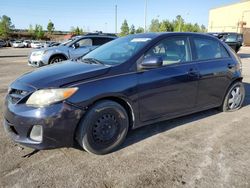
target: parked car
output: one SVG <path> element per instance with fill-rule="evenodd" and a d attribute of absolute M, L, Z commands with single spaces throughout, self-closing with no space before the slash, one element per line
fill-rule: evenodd
<path fill-rule="evenodd" d="M 243 43 L 243 34 L 233 33 L 227 33 L 229 34 L 225 35 L 224 40 L 224 42 L 228 44 L 234 51 L 235 49 L 236 54 L 239 51 Z"/>
<path fill-rule="evenodd" d="M 61 61 L 62 61 L 73 58 L 77 58 L 81 56 L 98 47 L 99 46 L 111 41 L 112 40 L 116 39 L 117 37 L 101 35 L 86 35 L 84 36 L 78 36 L 71 39 L 65 42 L 58 46 L 47 48 L 32 51 L 32 52 L 29 57 L 28 64 L 28 65 L 32 66 L 39 67 L 50 64 L 57 63 Z"/>
<path fill-rule="evenodd" d="M 43 47 L 42 43 L 38 41 L 32 41 L 30 45 L 32 49 L 33 48 L 37 48 L 36 49 Z"/>
<path fill-rule="evenodd" d="M 0 47 L 6 47 L 7 45 L 5 41 L 0 39 Z"/>
<path fill-rule="evenodd" d="M 124 140 L 129 129 L 134 129 L 142 126 L 217 107 L 226 112 L 231 112 L 240 109 L 244 100 L 245 91 L 242 79 L 241 61 L 232 49 L 216 38 L 205 34 L 185 33 L 149 33 L 145 34 L 132 35 L 114 40 L 92 51 L 83 57 L 81 61 L 68 61 L 55 65 L 45 67 L 24 75 L 19 78 L 10 85 L 5 101 L 4 110 L 5 129 L 14 141 L 33 148 L 40 149 L 63 147 L 73 147 L 76 142 L 87 151 L 96 154 L 104 154 L 114 151 Z"/>
<path fill-rule="evenodd" d="M 222 41 L 229 45 L 236 53 L 238 52 L 243 44 L 243 34 L 235 33 L 228 33 L 224 32 L 222 33 L 209 33 L 209 34 L 214 36 L 218 38 Z"/>
<path fill-rule="evenodd" d="M 29 40 L 24 40 L 23 42 L 24 46 L 28 48 L 31 47 L 31 41 Z"/>
<path fill-rule="evenodd" d="M 17 48 L 22 48 L 26 46 L 22 43 L 24 42 L 19 41 L 15 41 L 12 43 L 12 47 Z"/>

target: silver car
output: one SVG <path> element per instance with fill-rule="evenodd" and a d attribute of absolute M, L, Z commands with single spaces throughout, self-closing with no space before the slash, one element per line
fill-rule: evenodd
<path fill-rule="evenodd" d="M 102 35 L 87 35 L 83 36 L 78 36 L 71 39 L 59 45 L 59 46 L 44 48 L 37 50 L 32 51 L 29 57 L 28 61 L 28 65 L 32 66 L 39 67 L 46 65 L 55 63 L 69 59 L 76 59 L 86 54 L 99 46 L 117 38 L 116 36 Z"/>

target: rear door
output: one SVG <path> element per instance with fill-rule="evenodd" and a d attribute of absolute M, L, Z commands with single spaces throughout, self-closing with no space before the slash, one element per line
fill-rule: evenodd
<path fill-rule="evenodd" d="M 191 61 L 191 55 L 190 50 L 189 41 L 187 37 L 170 37 L 172 38 L 167 38 L 161 41 L 146 53 L 143 58 L 147 58 L 149 56 L 159 56 L 163 58 L 163 66 L 159 68 L 152 69 L 138 73 L 138 91 L 139 99 L 140 117 L 141 121 L 145 121 L 159 118 L 163 116 L 169 115 L 180 114 L 185 111 L 192 109 L 195 105 L 197 93 L 198 78 L 198 74 L 196 64 Z"/>
<path fill-rule="evenodd" d="M 197 107 L 205 108 L 210 106 L 212 107 L 220 105 L 224 96 L 224 93 L 231 81 L 231 69 L 233 69 L 234 64 L 224 46 L 218 41 L 216 39 L 203 37 L 193 37 L 193 40 L 192 40 L 194 56 L 200 75 L 198 87 Z"/>

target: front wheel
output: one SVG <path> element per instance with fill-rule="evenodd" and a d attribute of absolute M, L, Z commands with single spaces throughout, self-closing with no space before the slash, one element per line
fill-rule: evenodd
<path fill-rule="evenodd" d="M 245 91 L 244 84 L 241 82 L 236 82 L 230 87 L 226 95 L 223 103 L 221 107 L 221 111 L 226 112 L 230 112 L 235 111 L 241 108 L 244 101 L 245 95 Z"/>
<path fill-rule="evenodd" d="M 66 60 L 66 58 L 62 56 L 58 55 L 59 56 L 55 56 L 52 58 L 51 59 L 49 62 L 49 64 L 52 64 L 60 62 Z"/>
<path fill-rule="evenodd" d="M 76 133 L 78 142 L 82 148 L 86 150 L 87 152 L 96 154 L 101 155 L 109 153 L 116 149 L 124 140 L 127 134 L 129 126 L 129 121 L 127 113 L 125 109 L 119 104 L 113 101 L 105 100 L 106 101 L 101 101 L 95 104 L 87 113 L 82 121 L 81 121 Z"/>

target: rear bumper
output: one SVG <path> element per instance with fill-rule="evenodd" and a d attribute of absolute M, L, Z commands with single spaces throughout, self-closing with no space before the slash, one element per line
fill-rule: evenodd
<path fill-rule="evenodd" d="M 29 107 L 24 104 L 19 104 L 17 105 L 11 104 L 6 100 L 4 108 L 4 126 L 5 130 L 8 134 L 14 141 L 26 146 L 37 149 L 48 149 L 62 147 L 72 147 L 74 144 L 74 137 L 76 128 L 80 119 L 84 113 L 84 111 L 66 102 L 55 104 L 48 107 L 42 108 L 37 108 Z M 31 131 L 34 125 L 38 125 L 42 126 L 42 141 L 40 142 L 31 139 L 30 136 Z"/>

